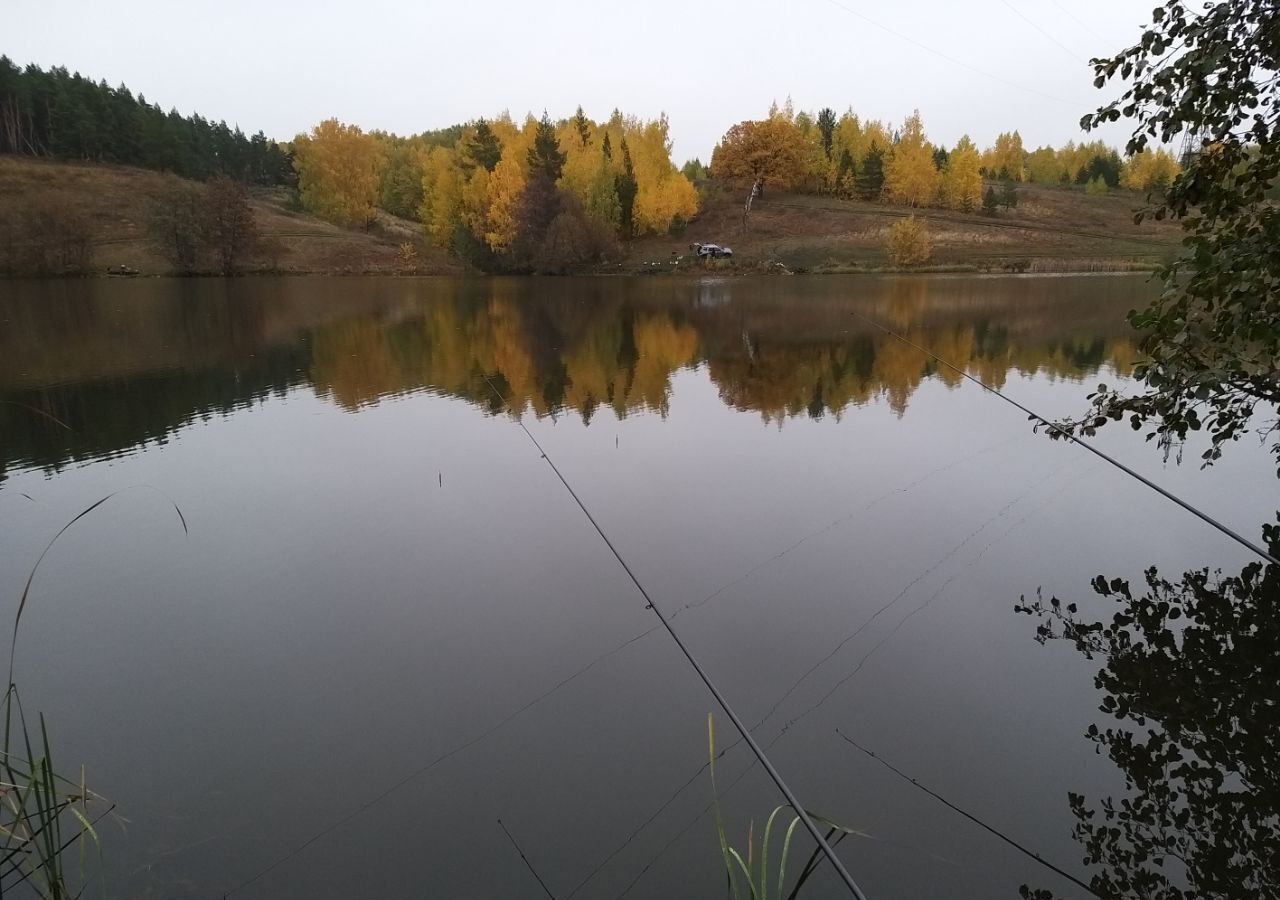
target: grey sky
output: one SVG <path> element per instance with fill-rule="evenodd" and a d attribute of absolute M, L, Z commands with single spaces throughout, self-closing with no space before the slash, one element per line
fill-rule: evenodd
<path fill-rule="evenodd" d="M 536 2 L 327 2 L 323 0 L 7 0 L 0 51 L 21 64 L 60 65 L 144 93 L 149 100 L 286 139 L 331 115 L 370 128 L 409 133 L 508 110 L 517 117 L 546 108 L 555 118 L 569 115 L 580 102 L 592 118 L 605 118 L 614 107 L 647 118 L 668 113 L 677 164 L 694 155 L 707 161 L 717 139 L 732 122 L 763 116 L 772 100 L 791 96 L 797 110 L 829 106 L 895 122 L 919 107 L 930 139 L 951 146 L 964 132 L 986 147 L 999 131 L 1019 128 L 1028 147 L 1080 137 L 1077 121 L 1103 94 L 1093 89 L 1086 59 L 1135 41 L 1154 0 L 900 0 L 896 4 L 863 0 L 652 0 L 644 4 L 551 0 Z M 959 65 L 861 19 L 858 13 L 958 61 Z M 1114 126 L 1100 136 L 1121 146 L 1127 131 Z"/>

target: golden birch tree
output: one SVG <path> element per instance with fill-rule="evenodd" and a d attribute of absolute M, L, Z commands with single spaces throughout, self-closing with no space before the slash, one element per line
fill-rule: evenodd
<path fill-rule="evenodd" d="M 964 134 L 950 154 L 941 177 L 940 190 L 942 204 L 948 208 L 969 212 L 978 208 L 982 201 L 982 177 L 980 171 L 980 156 L 976 147 L 968 136 Z"/>
<path fill-rule="evenodd" d="M 915 112 L 904 121 L 898 141 L 893 147 L 885 166 L 885 190 L 891 201 L 911 206 L 928 206 L 938 197 L 939 175 L 934 161 L 932 148 L 927 142 L 919 112 Z"/>
<path fill-rule="evenodd" d="M 318 217 L 347 227 L 366 226 L 373 218 L 383 160 L 377 141 L 354 125 L 344 125 L 336 119 L 328 119 L 316 126 L 309 135 L 299 135 L 294 142 L 294 164 L 298 177 L 301 198 L 304 208 Z"/>
<path fill-rule="evenodd" d="M 1007 179 L 1019 182 L 1025 180 L 1024 151 L 1020 134 L 1016 130 L 1010 133 L 1002 133 L 998 135 L 995 144 L 983 153 L 982 164 L 988 176 L 995 178 Z"/>

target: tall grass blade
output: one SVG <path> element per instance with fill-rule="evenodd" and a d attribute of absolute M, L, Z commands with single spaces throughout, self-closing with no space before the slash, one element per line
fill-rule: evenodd
<path fill-rule="evenodd" d="M 8 672 L 8 683 L 12 686 L 16 648 L 19 626 L 28 601 L 34 579 L 44 559 L 61 536 L 79 521 L 119 494 L 133 488 L 122 488 L 99 499 L 83 510 L 60 528 L 38 557 L 27 578 L 14 619 L 11 642 L 10 660 Z M 184 532 L 189 535 L 189 529 L 184 515 L 176 503 L 163 491 L 148 485 L 137 485 L 136 487 L 146 487 L 156 491 L 166 498 L 173 507 L 178 516 Z"/>
<path fill-rule="evenodd" d="M 788 900 L 795 900 L 801 888 L 826 858 L 819 849 L 815 849 L 807 861 L 792 891 L 788 896 Z M 848 834 L 840 831 L 837 827 L 829 830 L 825 838 L 834 849 Z M 839 836 L 831 843 L 831 837 L 839 832 Z"/>
<path fill-rule="evenodd" d="M 715 775 L 715 766 L 714 715 L 709 712 L 707 716 L 709 768 L 713 792 L 713 807 L 718 838 L 723 863 L 725 867 L 727 879 L 727 894 L 735 898 L 740 898 L 731 853 L 718 800 Z M 748 874 L 748 886 L 752 882 Z"/>
<path fill-rule="evenodd" d="M 768 868 L 768 853 L 772 830 L 775 819 L 782 810 L 788 808 L 784 805 L 780 805 L 771 812 L 766 822 L 762 840 L 761 850 L 760 888 L 759 895 L 762 900 L 768 900 L 768 886 L 767 882 Z"/>
<path fill-rule="evenodd" d="M 785 833 L 780 862 L 777 883 L 777 897 L 782 900 L 785 883 L 786 866 L 794 833 L 801 820 L 798 816 L 793 818 Z"/>
<path fill-rule="evenodd" d="M 749 866 L 745 863 L 737 850 L 731 847 L 728 852 L 732 860 L 736 862 L 749 889 L 749 894 L 752 898 L 756 897 L 752 874 Z"/>

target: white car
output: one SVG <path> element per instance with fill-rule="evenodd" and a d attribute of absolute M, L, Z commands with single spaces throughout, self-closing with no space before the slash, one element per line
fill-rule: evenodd
<path fill-rule="evenodd" d="M 710 258 L 723 258 L 732 257 L 733 254 L 731 249 L 717 244 L 709 243 L 704 244 L 698 243 L 694 243 L 693 248 L 699 257 Z"/>

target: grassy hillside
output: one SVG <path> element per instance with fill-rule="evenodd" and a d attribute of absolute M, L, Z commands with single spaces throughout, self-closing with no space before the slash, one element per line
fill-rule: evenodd
<path fill-rule="evenodd" d="M 172 186 L 175 176 L 122 166 L 54 162 L 13 156 L 0 156 L 0 197 L 12 208 L 47 197 L 68 197 L 89 222 L 93 272 L 104 272 L 108 266 L 127 265 L 144 274 L 166 274 L 173 268 L 146 231 L 151 208 Z M 292 273 L 423 273 L 461 273 L 466 267 L 449 255 L 424 245 L 419 225 L 382 214 L 368 233 L 339 228 L 289 208 L 284 192 L 255 191 L 251 204 L 265 247 L 248 269 Z M 406 263 L 399 247 L 406 242 L 414 247 L 414 258 Z"/>
<path fill-rule="evenodd" d="M 970 267 L 982 270 L 1101 271 L 1146 267 L 1164 261 L 1177 251 L 1181 229 L 1167 222 L 1133 223 L 1133 210 L 1144 203 L 1143 195 L 1126 191 L 1087 196 L 1082 189 L 1018 185 L 1019 205 L 991 216 L 934 209 L 913 211 L 927 221 L 933 244 L 931 265 Z M 885 243 L 888 226 L 912 211 L 902 207 L 825 197 L 769 192 L 755 204 L 745 228 L 743 220 L 744 191 L 731 192 L 714 181 L 705 187 L 702 210 L 680 237 L 649 237 L 632 243 L 625 267 L 637 270 L 670 263 L 673 253 L 687 256 L 690 242 L 718 242 L 734 249 L 734 268 L 753 267 L 774 262 L 815 272 L 887 266 Z"/>
<path fill-rule="evenodd" d="M 932 209 L 913 211 L 927 222 L 933 243 L 931 266 L 969 268 L 984 271 L 1107 271 L 1149 267 L 1176 254 L 1181 230 L 1168 222 L 1133 223 L 1133 210 L 1143 204 L 1143 196 L 1125 191 L 1087 196 L 1081 189 L 1020 185 L 1018 206 L 991 216 Z M 689 252 L 690 242 L 715 242 L 733 247 L 734 260 L 706 263 L 710 267 L 752 272 L 780 264 L 792 270 L 846 271 L 887 266 L 885 244 L 888 227 L 911 211 L 903 207 L 817 196 L 769 192 L 757 202 L 744 228 L 741 194 L 713 181 L 705 185 L 701 211 L 680 236 L 645 237 L 624 245 L 625 258 L 609 271 L 648 272 L 702 266 Z M 0 197 L 17 209 L 24 203 L 58 196 L 70 201 L 89 223 L 93 272 L 105 272 L 108 266 L 127 265 L 144 274 L 166 274 L 173 268 L 146 230 L 153 206 L 171 190 L 176 176 L 120 166 L 55 162 L 0 155 Z M 264 248 L 247 269 L 288 273 L 457 274 L 469 269 L 460 259 L 424 243 L 419 224 L 382 213 L 368 232 L 339 228 L 291 208 L 284 190 L 256 189 L 251 203 Z M 414 249 L 407 261 L 401 248 L 406 244 Z"/>

